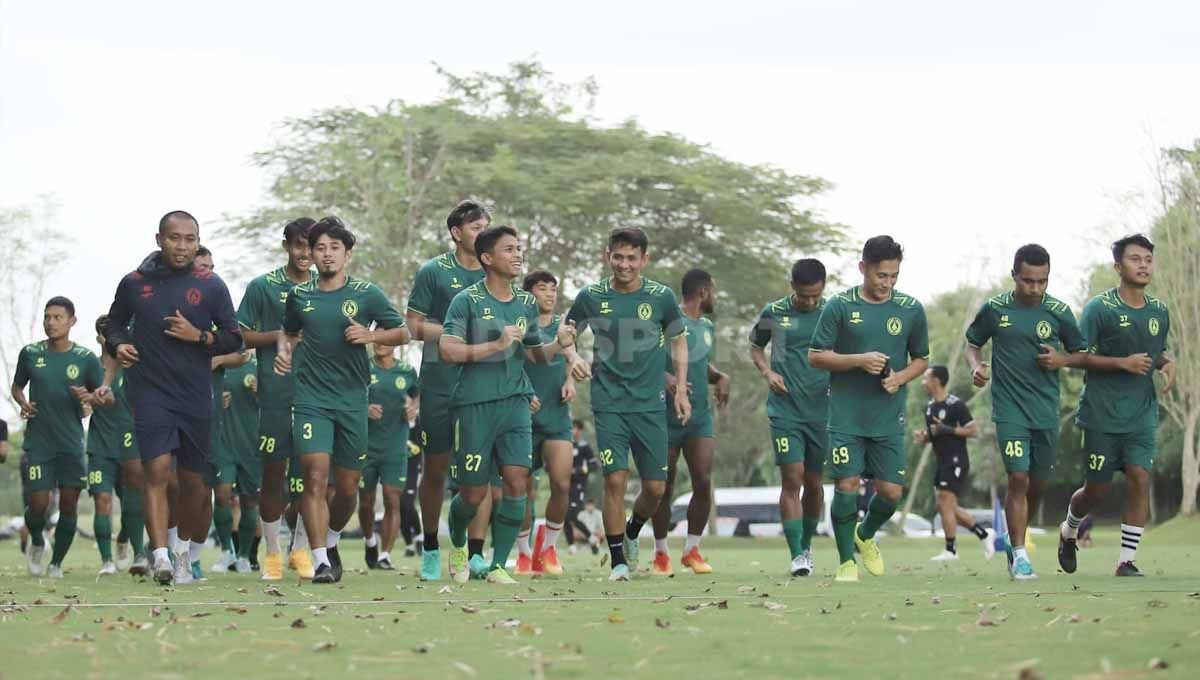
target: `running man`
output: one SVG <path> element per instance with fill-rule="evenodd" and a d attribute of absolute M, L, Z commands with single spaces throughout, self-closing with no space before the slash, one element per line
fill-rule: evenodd
<path fill-rule="evenodd" d="M 780 508 L 783 528 L 791 558 L 790 572 L 794 576 L 809 576 L 815 567 L 811 547 L 823 509 L 823 472 L 828 444 L 828 410 L 829 372 L 812 367 L 809 360 L 812 338 L 825 303 L 826 269 L 818 259 L 798 259 L 790 269 L 792 294 L 765 305 L 751 333 L 751 359 L 768 384 L 767 411 L 776 463 L 781 477 Z M 769 361 L 765 351 L 768 345 L 772 348 Z"/>
<path fill-rule="evenodd" d="M 905 411 L 906 384 L 923 374 L 928 364 L 929 348 L 926 315 L 920 302 L 894 289 L 903 257 L 902 246 L 884 234 L 866 241 L 859 266 L 862 283 L 829 299 L 822 310 L 811 343 L 809 361 L 814 368 L 830 371 L 830 403 L 828 427 L 830 440 L 829 476 L 834 479 L 835 495 L 830 512 L 839 558 L 836 581 L 858 582 L 858 570 L 853 551 L 860 550 L 866 570 L 874 576 L 882 576 L 886 569 L 874 534 L 892 516 L 902 496 L 906 480 Z M 856 526 L 858 489 L 863 476 L 873 478 L 874 490 L 864 520 Z"/>
<path fill-rule="evenodd" d="M 715 329 L 711 320 L 703 315 L 713 313 L 716 299 L 716 286 L 712 276 L 701 268 L 687 271 L 681 281 L 682 311 L 687 337 L 690 383 L 679 385 L 669 364 L 666 379 L 667 391 L 673 395 L 681 388 L 687 391 L 691 406 L 691 417 L 686 426 L 680 423 L 673 407 L 669 405 L 665 408 L 668 427 L 668 471 L 664 495 L 652 520 L 656 547 L 651 574 L 667 576 L 672 574 L 667 537 L 670 528 L 671 508 L 677 464 L 682 452 L 688 467 L 692 491 L 687 512 L 687 533 L 681 564 L 697 574 L 712 573 L 712 568 L 700 554 L 699 546 L 709 519 L 712 503 L 711 475 L 715 446 L 712 411 L 709 400 L 709 384 L 716 386 L 716 406 L 723 410 L 728 401 L 730 390 L 730 377 L 715 368 L 713 361 L 716 349 Z"/>
<path fill-rule="evenodd" d="M 640 530 L 656 511 L 664 493 L 667 479 L 666 360 L 665 344 L 672 343 L 670 352 L 677 383 L 688 384 L 688 346 L 682 314 L 671 288 L 641 275 L 649 260 L 647 236 L 641 229 L 616 228 L 610 234 L 606 256 L 613 275 L 580 291 L 566 318 L 581 332 L 590 325 L 594 335 L 592 402 L 599 456 L 605 477 L 603 507 L 606 535 L 611 557 L 610 581 L 627 581 L 637 565 Z M 626 522 L 624 502 L 629 473 L 630 449 L 641 479 L 641 490 Z M 671 399 L 680 425 L 687 425 L 692 411 L 686 390 L 676 390 Z"/>
<path fill-rule="evenodd" d="M 305 524 L 316 566 L 313 584 L 337 583 L 342 577 L 342 564 L 337 546 L 341 531 L 354 513 L 361 470 L 367 457 L 369 361 L 364 345 L 379 343 L 392 346 L 408 344 L 410 336 L 401 316 L 378 286 L 346 275 L 346 267 L 351 261 L 356 238 L 337 217 L 325 217 L 312 226 L 307 235 L 312 258 L 317 265 L 318 279 L 294 287 L 289 294 L 275 360 L 275 371 L 283 376 L 292 371 L 295 352 L 296 389 L 293 400 L 293 438 L 304 475 L 301 521 Z M 331 471 L 335 495 L 326 500 Z"/>
<path fill-rule="evenodd" d="M 235 554 L 224 554 L 219 564 L 223 569 L 214 567 L 214 571 L 236 570 L 239 574 L 252 572 L 250 557 L 259 517 L 258 507 L 263 465 L 258 452 L 258 437 L 257 363 L 247 352 L 245 364 L 225 370 L 224 393 L 228 395 L 224 409 L 221 438 L 221 454 L 218 460 L 217 480 L 221 483 L 213 490 L 219 506 L 224 504 L 232 508 L 235 496 L 240 514 L 237 521 L 234 545 Z M 233 527 L 233 516 L 224 520 Z"/>

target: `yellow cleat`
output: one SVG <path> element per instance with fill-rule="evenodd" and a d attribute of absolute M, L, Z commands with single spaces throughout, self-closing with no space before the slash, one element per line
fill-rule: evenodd
<path fill-rule="evenodd" d="M 1033 535 L 1030 529 L 1027 526 L 1025 533 L 1025 541 L 1024 546 L 1028 554 L 1032 555 L 1036 552 L 1036 547 L 1033 540 Z"/>
<path fill-rule="evenodd" d="M 283 575 L 283 563 L 282 554 L 278 552 L 274 553 L 267 552 L 264 556 L 261 566 L 262 575 L 260 580 L 281 580 Z"/>
<path fill-rule="evenodd" d="M 700 553 L 698 547 L 694 547 L 683 556 L 681 562 L 683 566 L 689 568 L 696 574 L 707 574 L 712 573 L 713 569 L 703 558 Z"/>
<path fill-rule="evenodd" d="M 837 567 L 835 578 L 835 582 L 852 582 L 857 583 L 859 579 L 858 576 L 858 568 L 855 560 L 848 560 Z"/>
<path fill-rule="evenodd" d="M 311 580 L 315 574 L 315 569 L 308 551 L 304 549 L 293 549 L 289 555 L 289 567 L 295 570 L 302 579 Z"/>
<path fill-rule="evenodd" d="M 877 541 L 873 538 L 869 540 L 864 540 L 859 537 L 858 532 L 859 524 L 856 524 L 854 532 L 854 541 L 856 546 L 863 558 L 863 566 L 868 572 L 874 576 L 883 576 L 885 573 L 885 568 L 883 560 Z"/>

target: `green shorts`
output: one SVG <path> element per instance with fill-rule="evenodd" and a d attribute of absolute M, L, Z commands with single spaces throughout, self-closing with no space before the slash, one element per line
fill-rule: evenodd
<path fill-rule="evenodd" d="M 453 452 L 454 442 L 454 424 L 453 411 L 455 407 L 450 396 L 437 395 L 423 390 L 419 396 L 419 405 L 421 424 L 421 437 L 423 451 L 427 454 L 439 455 Z"/>
<path fill-rule="evenodd" d="M 120 479 L 121 461 L 109 455 L 105 455 L 89 452 L 87 458 L 88 467 L 87 472 L 87 484 L 90 495 L 94 496 L 101 493 L 112 494 Z"/>
<path fill-rule="evenodd" d="M 904 434 L 900 433 L 881 437 L 867 437 L 836 432 L 829 432 L 830 451 L 829 466 L 829 477 L 835 480 L 853 477 L 864 477 L 907 486 L 906 471 L 906 454 Z"/>
<path fill-rule="evenodd" d="M 283 408 L 261 409 L 259 413 L 258 432 L 258 451 L 263 460 L 288 460 L 294 455 L 292 417 L 291 407 Z"/>
<path fill-rule="evenodd" d="M 367 435 L 367 409 L 353 411 L 327 410 L 304 406 L 295 406 L 293 410 L 293 440 L 297 455 L 320 453 L 330 454 L 332 464 L 345 469 L 361 470 L 366 461 L 368 440 Z"/>
<path fill-rule="evenodd" d="M 460 406 L 454 412 L 454 454 L 453 465 L 459 486 L 489 486 L 502 466 L 511 465 L 529 468 L 532 463 L 532 438 L 528 396 L 519 395 L 499 400 Z"/>
<path fill-rule="evenodd" d="M 359 482 L 359 489 L 373 491 L 380 482 L 385 486 L 403 488 L 407 480 L 408 462 L 408 452 L 406 447 L 402 452 L 382 453 L 369 453 L 362 470 L 362 475 Z"/>
<path fill-rule="evenodd" d="M 825 423 L 804 423 L 772 418 L 770 422 L 770 428 L 776 465 L 804 463 L 806 472 L 823 472 L 826 453 L 829 449 L 829 433 Z"/>
<path fill-rule="evenodd" d="M 1087 482 L 1111 482 L 1116 471 L 1123 470 L 1130 464 L 1151 472 L 1153 465 L 1153 460 L 1156 449 L 1156 433 L 1153 428 L 1139 431 L 1127 433 L 1108 433 L 1092 430 L 1085 430 L 1083 437 L 1083 448 Z"/>
<path fill-rule="evenodd" d="M 667 435 L 668 449 L 681 449 L 687 440 L 695 438 L 714 438 L 714 425 L 711 410 L 698 414 L 694 412 L 685 425 L 679 425 L 672 416 L 667 419 Z M 673 409 L 673 403 L 668 407 Z"/>
<path fill-rule="evenodd" d="M 82 450 L 77 452 L 65 451 L 50 452 L 26 451 L 29 466 L 26 481 L 31 492 L 49 491 L 58 488 L 86 488 L 88 476 L 85 461 L 85 455 Z"/>
<path fill-rule="evenodd" d="M 538 429 L 534 428 L 532 435 L 532 470 L 537 471 L 543 469 L 544 465 L 544 461 L 542 449 L 544 443 L 552 441 L 563 441 L 569 444 L 573 442 L 573 434 L 569 429 L 557 432 L 545 432 Z"/>
<path fill-rule="evenodd" d="M 598 453 L 605 474 L 629 469 L 629 454 L 631 450 L 639 476 L 644 480 L 655 481 L 665 481 L 667 476 L 667 430 L 666 417 L 663 411 L 626 413 L 602 412 L 594 413 Z"/>
<path fill-rule="evenodd" d="M 251 497 L 257 496 L 261 490 L 262 478 L 262 468 L 261 461 L 254 459 L 248 459 L 244 456 L 239 456 L 234 459 L 226 459 L 214 463 L 215 472 L 213 486 L 224 484 L 233 484 L 234 492 L 239 495 Z"/>
<path fill-rule="evenodd" d="M 1048 479 L 1057 457 L 1059 432 L 1057 426 L 1049 429 L 1032 429 L 1025 425 L 999 422 L 995 424 L 997 440 L 1006 473 L 1025 472 L 1032 477 L 1043 480 Z"/>

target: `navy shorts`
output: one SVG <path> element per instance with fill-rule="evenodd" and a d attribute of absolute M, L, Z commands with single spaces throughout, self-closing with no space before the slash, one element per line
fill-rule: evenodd
<path fill-rule="evenodd" d="M 204 415 L 188 415 L 175 412 L 153 403 L 138 405 L 135 410 L 135 436 L 142 461 L 148 461 L 164 454 L 173 453 L 180 468 L 205 475 L 211 469 L 208 462 L 211 434 L 211 414 L 206 410 Z"/>

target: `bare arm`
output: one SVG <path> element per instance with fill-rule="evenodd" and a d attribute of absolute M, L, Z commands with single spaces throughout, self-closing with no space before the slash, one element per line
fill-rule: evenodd
<path fill-rule="evenodd" d="M 810 351 L 809 358 L 810 365 L 815 368 L 832 372 L 845 372 L 857 369 L 873 374 L 880 373 L 887 361 L 887 355 L 877 352 L 858 354 L 840 354 L 830 350 Z"/>
<path fill-rule="evenodd" d="M 442 334 L 442 324 L 430 320 L 424 315 L 411 309 L 407 309 L 405 314 L 406 326 L 411 329 L 411 338 L 425 342 L 438 342 Z"/>
<path fill-rule="evenodd" d="M 245 364 L 249 359 L 248 355 L 242 352 L 233 352 L 225 354 L 214 356 L 211 362 L 211 366 L 214 371 L 220 368 L 224 368 L 231 369 L 238 368 Z"/>
<path fill-rule="evenodd" d="M 494 341 L 473 345 L 469 345 L 461 338 L 445 335 L 440 335 L 439 342 L 439 353 L 441 360 L 450 363 L 463 363 L 478 362 L 506 349 L 510 343 L 506 343 L 504 336 Z"/>
<path fill-rule="evenodd" d="M 391 329 L 376 329 L 372 331 L 373 335 L 373 342 L 381 343 L 390 346 L 398 346 L 407 345 L 411 340 L 411 335 L 407 326 L 401 326 Z"/>
<path fill-rule="evenodd" d="M 291 372 L 292 364 L 292 357 L 295 348 L 300 341 L 300 334 L 292 335 L 282 331 L 278 336 L 276 345 L 277 353 L 274 362 L 274 370 L 277 375 L 285 375 Z"/>
<path fill-rule="evenodd" d="M 972 419 L 972 421 L 963 425 L 955 426 L 954 435 L 966 439 L 974 438 L 978 436 L 978 431 L 977 424 Z"/>
<path fill-rule="evenodd" d="M 966 350 L 966 357 L 973 376 L 973 384 L 977 387 L 982 387 L 989 381 L 988 368 L 988 363 L 984 361 L 981 348 L 972 345 L 968 343 Z"/>
<path fill-rule="evenodd" d="M 686 387 L 688 379 L 688 351 L 686 334 L 682 333 L 672 340 L 671 356 L 674 367 L 674 372 L 678 385 Z M 676 389 L 674 395 L 674 405 L 677 417 L 681 424 L 686 424 L 690 418 L 691 412 L 690 398 L 687 389 Z"/>
<path fill-rule="evenodd" d="M 278 341 L 278 336 L 282 334 L 281 331 L 260 332 L 248 329 L 243 326 L 242 331 L 244 343 L 247 349 L 255 349 L 275 346 Z"/>

